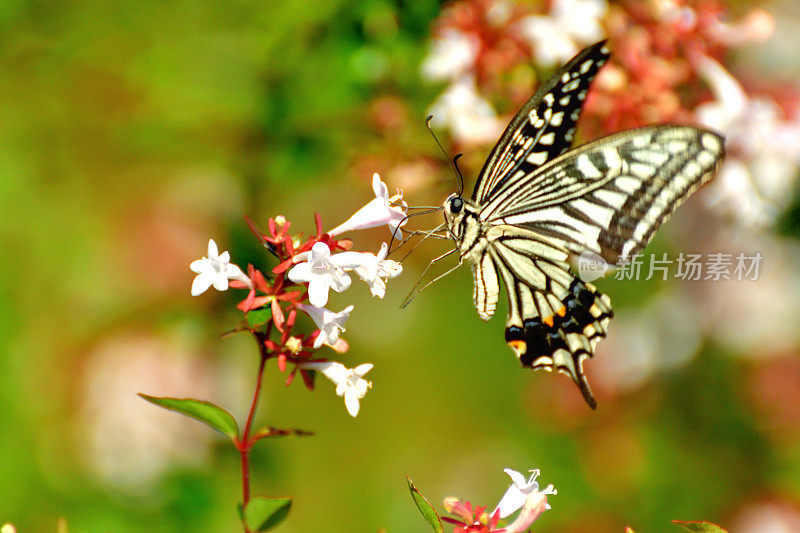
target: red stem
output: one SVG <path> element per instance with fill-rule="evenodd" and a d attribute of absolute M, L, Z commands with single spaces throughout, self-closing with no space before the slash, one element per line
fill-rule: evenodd
<path fill-rule="evenodd" d="M 256 334 L 256 339 L 259 345 L 260 356 L 260 363 L 254 393 L 249 412 L 242 436 L 238 440 L 236 444 L 240 452 L 242 475 L 242 486 L 243 510 L 249 501 L 250 497 L 249 453 L 255 441 L 250 439 L 250 434 L 255 415 L 256 410 L 262 387 L 262 380 L 266 361 L 269 354 L 262 338 Z M 271 326 L 266 334 L 266 338 L 269 338 Z M 250 533 L 245 524 L 244 529 L 245 533 Z"/>

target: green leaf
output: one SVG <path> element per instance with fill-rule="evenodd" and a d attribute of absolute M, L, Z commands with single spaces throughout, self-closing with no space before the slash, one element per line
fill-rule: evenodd
<path fill-rule="evenodd" d="M 255 532 L 267 531 L 277 526 L 285 519 L 289 512 L 292 500 L 288 498 L 279 498 L 253 497 L 244 509 L 244 522 L 248 530 Z"/>
<path fill-rule="evenodd" d="M 417 507 L 424 518 L 432 527 L 436 533 L 443 533 L 443 526 L 440 518 L 432 505 L 420 492 L 415 486 L 410 478 L 407 475 L 406 477 L 411 495 Z"/>
<path fill-rule="evenodd" d="M 174 411 L 202 422 L 232 439 L 238 438 L 239 431 L 236 421 L 230 413 L 218 406 L 209 402 L 188 398 L 182 399 L 178 398 L 160 397 L 154 397 L 139 393 L 139 396 L 151 403 L 169 410 Z"/>
<path fill-rule="evenodd" d="M 727 531 L 721 527 L 710 522 L 700 521 L 688 521 L 673 520 L 672 523 L 676 525 L 680 526 L 689 531 L 697 533 L 727 533 Z"/>
<path fill-rule="evenodd" d="M 249 326 L 255 328 L 264 324 L 272 318 L 272 314 L 271 307 L 268 305 L 265 306 L 254 310 L 249 311 L 246 315 L 247 322 Z"/>

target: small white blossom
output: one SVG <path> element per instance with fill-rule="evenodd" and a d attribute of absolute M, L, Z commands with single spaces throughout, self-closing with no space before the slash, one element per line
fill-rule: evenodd
<path fill-rule="evenodd" d="M 539 495 L 557 494 L 557 492 L 551 484 L 543 490 L 545 491 L 539 491 L 539 486 L 536 480 L 540 473 L 539 469 L 530 471 L 531 475 L 527 481 L 522 474 L 514 470 L 507 468 L 503 470 L 512 478 L 512 483 L 496 507 L 495 511 L 500 510 L 500 518 L 506 518 L 524 506 L 528 500 Z M 545 499 L 545 510 L 550 508 Z"/>
<path fill-rule="evenodd" d="M 381 298 L 385 297 L 386 287 L 386 280 L 398 276 L 403 270 L 402 265 L 395 261 L 391 260 L 385 259 L 388 252 L 388 247 L 386 243 L 382 243 L 381 248 L 377 255 L 366 252 L 344 252 L 339 256 L 346 256 L 347 262 L 351 264 L 359 264 L 354 269 L 361 279 L 369 285 L 372 295 Z"/>
<path fill-rule="evenodd" d="M 519 29 L 533 46 L 537 62 L 544 66 L 557 65 L 569 60 L 584 46 L 602 39 L 604 33 L 600 22 L 607 12 L 606 0 L 554 0 L 549 15 L 534 15 L 526 17 L 519 22 Z"/>
<path fill-rule="evenodd" d="M 332 256 L 328 245 L 323 242 L 316 242 L 310 252 L 306 252 L 296 255 L 294 260 L 299 263 L 288 272 L 289 279 L 297 283 L 309 283 L 308 290 L 309 300 L 312 305 L 319 308 L 324 307 L 327 302 L 329 288 L 340 293 L 351 286 L 351 278 L 345 273 L 345 268 L 355 268 L 358 264 L 350 264 L 343 260 L 342 254 Z"/>
<path fill-rule="evenodd" d="M 779 209 L 785 206 L 791 196 L 792 186 L 800 165 L 800 120 L 782 121 L 780 108 L 772 100 L 760 97 L 750 98 L 736 79 L 718 63 L 711 58 L 703 57 L 698 66 L 699 74 L 711 87 L 715 100 L 699 106 L 695 111 L 700 122 L 724 134 L 726 138 L 727 157 L 723 163 L 716 179 L 711 182 L 708 193 L 711 203 L 725 213 L 733 216 L 745 223 L 758 226 L 772 222 Z"/>
<path fill-rule="evenodd" d="M 237 265 L 231 264 L 229 252 L 218 253 L 218 249 L 214 239 L 209 239 L 207 257 L 191 262 L 190 269 L 197 274 L 192 284 L 191 291 L 192 296 L 197 296 L 203 293 L 212 285 L 219 291 L 227 290 L 229 280 L 240 280 L 252 289 L 252 282 Z"/>
<path fill-rule="evenodd" d="M 352 369 L 346 368 L 343 364 L 336 362 L 312 362 L 302 364 L 300 368 L 319 371 L 329 379 L 336 385 L 336 394 L 344 399 L 346 407 L 350 415 L 354 417 L 358 414 L 360 407 L 359 401 L 364 397 L 366 393 L 371 387 L 371 382 L 364 380 L 363 376 L 372 369 L 374 365 L 369 363 L 360 365 Z"/>
<path fill-rule="evenodd" d="M 479 42 L 474 35 L 466 34 L 454 28 L 447 28 L 433 42 L 430 54 L 426 57 L 421 66 L 423 78 L 433 81 L 451 80 L 458 77 L 470 69 L 474 64 L 479 48 Z"/>
<path fill-rule="evenodd" d="M 397 194 L 390 197 L 388 193 L 388 188 L 377 173 L 374 173 L 372 185 L 375 197 L 346 221 L 327 233 L 333 236 L 349 231 L 376 227 L 386 224 L 397 238 L 402 238 L 402 233 L 398 228 L 406 224 L 407 204 L 402 199 L 402 192 L 398 190 Z"/>
<path fill-rule="evenodd" d="M 457 141 L 469 144 L 485 144 L 495 142 L 503 130 L 503 124 L 490 103 L 478 93 L 474 78 L 466 76 L 455 81 L 438 97 L 429 110 L 429 114 L 433 116 L 432 125 L 438 128 L 448 128 Z"/>
<path fill-rule="evenodd" d="M 353 304 L 347 307 L 339 313 L 335 313 L 325 308 L 320 308 L 302 304 L 297 304 L 297 306 L 312 318 L 320 331 L 319 335 L 315 338 L 314 348 L 318 348 L 324 344 L 334 347 L 339 339 L 339 333 L 345 331 L 344 324 L 354 308 Z"/>

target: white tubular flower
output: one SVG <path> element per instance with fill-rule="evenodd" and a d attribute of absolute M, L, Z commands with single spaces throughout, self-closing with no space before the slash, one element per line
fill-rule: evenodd
<path fill-rule="evenodd" d="M 312 318 L 320 331 L 320 333 L 315 340 L 314 348 L 318 348 L 324 344 L 334 347 L 339 340 L 339 333 L 345 331 L 344 325 L 354 307 L 352 304 L 337 314 L 325 308 L 320 308 L 302 304 L 297 304 L 297 306 Z"/>
<path fill-rule="evenodd" d="M 470 69 L 474 64 L 480 44 L 475 37 L 464 33 L 454 28 L 446 28 L 438 38 L 434 39 L 430 53 L 421 64 L 421 69 L 423 77 L 431 81 L 438 81 L 454 79 Z"/>
<path fill-rule="evenodd" d="M 544 66 L 554 65 L 564 63 L 577 53 L 582 46 L 598 41 L 604 36 L 600 22 L 607 10 L 606 0 L 554 0 L 549 15 L 532 15 L 521 20 L 519 24 L 520 31 L 533 45 L 537 62 Z"/>
<path fill-rule="evenodd" d="M 240 280 L 252 289 L 252 282 L 237 265 L 231 264 L 229 252 L 218 253 L 218 249 L 214 239 L 209 239 L 207 257 L 194 261 L 190 265 L 190 269 L 197 274 L 192 284 L 191 291 L 192 296 L 197 296 L 203 293 L 212 285 L 219 291 L 227 290 L 229 280 Z"/>
<path fill-rule="evenodd" d="M 329 288 L 341 293 L 351 286 L 351 278 L 345 273 L 345 268 L 354 268 L 358 265 L 351 265 L 344 263 L 339 258 L 342 254 L 331 256 L 330 248 L 323 242 L 316 242 L 310 252 L 305 252 L 295 256 L 295 261 L 301 261 L 288 272 L 289 279 L 297 283 L 308 283 L 309 302 L 315 307 L 322 308 L 327 303 Z"/>
<path fill-rule="evenodd" d="M 433 116 L 432 125 L 438 128 L 448 128 L 453 136 L 460 142 L 470 144 L 488 144 L 496 141 L 503 129 L 503 125 L 491 104 L 478 93 L 474 79 L 469 76 L 465 76 L 453 82 L 438 98 L 429 109 L 429 114 Z"/>
<path fill-rule="evenodd" d="M 374 365 L 369 363 L 360 365 L 352 369 L 346 368 L 343 364 L 336 362 L 313 362 L 300 365 L 300 368 L 319 371 L 329 379 L 336 385 L 336 394 L 341 397 L 343 396 L 347 410 L 351 416 L 356 417 L 360 408 L 360 401 L 371 387 L 371 382 L 364 380 L 363 376 L 372 369 Z"/>
<path fill-rule="evenodd" d="M 495 511 L 500 510 L 500 518 L 506 518 L 527 504 L 529 500 L 534 504 L 534 497 L 537 501 L 545 494 L 544 503 L 544 507 L 542 510 L 550 508 L 546 501 L 546 495 L 553 495 L 558 493 L 551 484 L 543 491 L 539 491 L 539 486 L 535 479 L 540 475 L 540 470 L 531 470 L 531 475 L 527 481 L 522 474 L 514 470 L 507 468 L 503 470 L 512 478 L 512 483 L 496 507 Z"/>
<path fill-rule="evenodd" d="M 721 64 L 705 56 L 698 64 L 698 71 L 714 93 L 715 100 L 698 106 L 695 111 L 699 121 L 725 135 L 728 155 L 721 167 L 717 178 L 711 182 L 708 192 L 711 204 L 744 223 L 757 226 L 770 224 L 778 212 L 790 200 L 793 182 L 800 166 L 800 120 L 786 121 L 781 119 L 781 112 L 777 104 L 768 98 L 758 97 L 750 98 L 736 79 Z"/>
<path fill-rule="evenodd" d="M 375 197 L 346 221 L 327 233 L 333 236 L 349 231 L 377 227 L 385 224 L 388 225 L 393 234 L 402 239 L 402 233 L 398 227 L 405 225 L 408 206 L 402 199 L 403 194 L 399 189 L 397 194 L 390 197 L 388 193 L 388 188 L 377 173 L 374 173 L 372 185 Z"/>
<path fill-rule="evenodd" d="M 388 247 L 386 243 L 382 243 L 381 248 L 377 255 L 367 252 L 363 253 L 359 252 L 345 252 L 337 256 L 347 256 L 342 258 L 350 264 L 359 264 L 354 269 L 361 279 L 369 285 L 372 295 L 382 299 L 385 295 L 386 289 L 386 280 L 398 276 L 403 270 L 402 266 L 396 261 L 385 259 L 388 252 Z"/>

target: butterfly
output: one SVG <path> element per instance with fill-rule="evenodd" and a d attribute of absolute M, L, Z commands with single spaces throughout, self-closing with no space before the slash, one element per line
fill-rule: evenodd
<path fill-rule="evenodd" d="M 576 125 L 592 80 L 611 55 L 605 40 L 581 51 L 550 78 L 516 114 L 485 162 L 470 198 L 463 198 L 460 192 L 452 194 L 443 203 L 445 226 L 459 256 L 459 265 L 465 261 L 471 265 L 474 278 L 474 304 L 481 319 L 488 320 L 497 309 L 501 279 L 506 288 L 508 311 L 504 338 L 524 367 L 557 371 L 568 375 L 578 386 L 586 402 L 594 409 L 597 404 L 584 373 L 583 362 L 593 356 L 598 341 L 606 336 L 613 313 L 609 298 L 570 272 L 570 258 L 590 251 L 612 265 L 624 263 L 642 250 L 660 226 L 681 202 L 713 176 L 725 153 L 722 136 L 694 126 L 658 125 L 623 131 L 570 150 Z"/>

